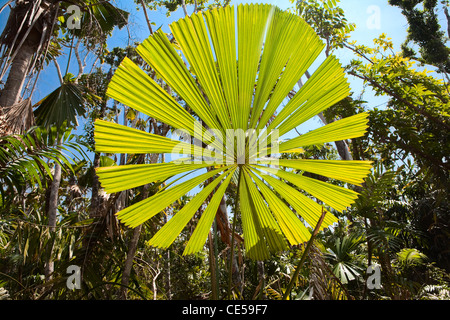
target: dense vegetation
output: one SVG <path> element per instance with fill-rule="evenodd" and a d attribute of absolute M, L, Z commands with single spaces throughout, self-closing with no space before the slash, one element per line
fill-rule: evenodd
<path fill-rule="evenodd" d="M 241 235 L 243 226 L 239 218 L 241 212 L 235 201 L 239 188 L 233 178 L 226 190 L 203 250 L 190 256 L 182 254 L 206 206 L 202 207 L 167 250 L 149 246 L 148 241 L 193 198 L 189 193 L 134 229 L 126 226 L 114 215 L 124 208 L 148 198 L 167 186 L 164 181 L 112 193 L 105 193 L 95 172 L 97 168 L 115 165 L 164 163 L 165 154 L 111 154 L 96 151 L 93 122 L 103 119 L 166 137 L 174 128 L 106 96 L 106 91 L 113 75 L 125 57 L 137 64 L 179 103 L 183 101 L 135 51 L 137 44 L 106 50 L 106 42 L 115 28 L 126 28 L 130 14 L 114 6 L 112 1 L 7 1 L 2 11 L 10 4 L 9 17 L 0 39 L 2 57 L 0 64 L 0 299 L 284 299 L 440 299 L 450 299 L 449 133 L 450 87 L 448 60 L 448 1 L 385 1 L 401 8 L 409 23 L 409 33 L 401 52 L 396 52 L 388 35 L 381 34 L 370 47 L 350 40 L 350 34 L 357 26 L 348 22 L 336 1 L 312 0 L 293 2 L 292 12 L 306 21 L 323 40 L 325 57 L 341 50 L 351 54 L 351 60 L 344 67 L 347 77 L 363 82 L 365 89 L 389 101 L 382 107 L 375 107 L 366 92 L 355 92 L 318 115 L 323 125 L 364 112 L 369 114 L 369 128 L 363 137 L 307 146 L 297 152 L 283 153 L 281 159 L 367 160 L 373 161 L 373 169 L 362 185 L 349 187 L 361 195 L 342 213 L 327 207 L 339 220 L 334 225 L 317 233 L 311 241 L 293 246 L 261 262 L 246 256 L 244 238 L 233 235 L 233 228 Z M 162 9 L 169 14 L 177 10 L 203 11 L 234 4 L 229 1 L 135 1 L 137 7 L 149 18 L 151 10 Z M 61 85 L 32 106 L 32 97 L 39 82 L 40 71 L 54 65 Z M 80 288 L 68 288 L 69 266 L 79 266 L 81 273 Z M 80 28 L 71 28 L 69 6 L 75 3 L 82 10 Z M 330 184 L 344 186 L 340 181 L 298 170 L 297 174 L 315 178 Z M 310 77 L 311 69 L 286 97 L 288 102 Z M 78 62 L 78 74 L 71 74 L 65 67 L 72 58 Z M 439 9 L 446 13 L 447 26 L 440 26 L 435 14 Z M 149 34 L 156 32 L 155 25 L 147 19 Z M 426 40 L 419 30 L 427 27 Z M 181 104 L 193 115 L 193 110 L 186 104 Z M 408 47 L 412 42 L 417 52 Z"/>

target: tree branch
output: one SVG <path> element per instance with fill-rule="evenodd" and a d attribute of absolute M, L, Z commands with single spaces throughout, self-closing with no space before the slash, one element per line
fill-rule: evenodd
<path fill-rule="evenodd" d="M 150 34 L 154 34 L 153 33 L 152 27 L 147 13 L 146 7 L 143 0 L 140 0 L 140 3 L 143 9 L 144 14 L 147 24 Z"/>
<path fill-rule="evenodd" d="M 374 64 L 374 62 L 363 53 L 358 50 L 355 48 L 350 46 L 345 43 L 343 43 L 343 46 L 348 49 L 352 51 L 366 60 L 371 64 Z"/>
<path fill-rule="evenodd" d="M 447 19 L 447 27 L 448 37 L 450 37 L 450 15 L 447 7 L 444 7 L 444 13 Z"/>
<path fill-rule="evenodd" d="M 349 71 L 348 73 L 358 78 L 370 83 L 373 86 L 386 93 L 404 104 L 418 113 L 426 117 L 435 123 L 439 126 L 447 130 L 450 130 L 450 126 L 444 122 L 428 113 L 428 112 L 416 106 L 412 103 L 408 101 L 393 91 L 381 85 L 369 77 L 360 75 L 353 71 Z"/>
<path fill-rule="evenodd" d="M 77 81 L 80 78 L 83 73 L 84 69 L 84 66 L 81 57 L 80 58 L 79 47 L 81 42 L 81 38 L 80 40 L 79 38 L 74 48 L 74 52 L 77 60 L 79 71 L 78 69 L 78 73 L 76 77 Z"/>
<path fill-rule="evenodd" d="M 53 59 L 53 61 L 55 65 L 57 72 L 60 82 L 61 86 L 62 85 L 64 81 L 63 82 L 63 77 L 61 71 L 61 70 L 57 61 L 55 60 L 57 59 Z"/>
<path fill-rule="evenodd" d="M 308 255 L 308 253 L 313 243 L 315 237 L 319 231 L 326 214 L 326 211 L 325 211 L 322 206 L 322 212 L 320 217 L 309 240 L 306 245 L 306 247 L 301 258 L 301 259 L 296 267 L 294 272 L 291 278 L 287 288 L 283 296 L 282 300 L 287 300 L 289 297 L 293 288 L 295 282 L 298 277 L 300 270 L 302 267 Z"/>
<path fill-rule="evenodd" d="M 182 0 L 182 5 L 181 3 L 184 12 L 186 17 L 187 16 L 188 16 L 187 8 L 186 5 L 185 0 Z"/>

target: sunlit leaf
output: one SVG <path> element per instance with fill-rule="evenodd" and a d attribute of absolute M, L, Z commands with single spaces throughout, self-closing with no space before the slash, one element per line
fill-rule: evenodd
<path fill-rule="evenodd" d="M 324 44 L 311 28 L 299 17 L 270 5 L 249 4 L 209 10 L 204 13 L 197 13 L 172 23 L 170 27 L 181 54 L 176 49 L 163 31 L 159 30 L 138 46 L 137 52 L 180 99 L 175 99 L 129 59 L 124 60 L 111 80 L 108 91 L 109 96 L 192 137 L 200 138 L 203 144 L 190 144 L 190 138 L 181 141 L 102 121 L 96 121 L 95 137 L 97 151 L 112 153 L 167 153 L 184 154 L 183 158 L 168 163 L 116 166 L 99 168 L 97 172 L 104 188 L 109 192 L 115 192 L 175 177 L 170 185 L 149 198 L 134 204 L 118 213 L 119 220 L 131 227 L 136 227 L 154 216 L 202 183 L 202 189 L 163 226 L 148 243 L 166 249 L 198 212 L 200 217 L 183 254 L 192 254 L 202 249 L 223 196 L 230 183 L 237 183 L 238 217 L 242 223 L 244 244 L 248 257 L 258 260 L 268 259 L 272 254 L 308 240 L 324 209 L 321 205 L 298 190 L 302 190 L 340 212 L 353 202 L 357 194 L 351 190 L 304 176 L 302 172 L 309 172 L 351 184 L 361 184 L 372 166 L 368 161 L 284 160 L 276 158 L 275 146 L 281 152 L 304 152 L 303 146 L 364 136 L 367 128 L 367 114 L 361 114 L 340 120 L 295 138 L 278 140 L 306 121 L 349 95 L 350 89 L 343 69 L 337 59 L 331 56 L 323 61 L 294 97 L 281 108 L 287 95 L 319 56 Z M 322 228 L 328 227 L 338 220 L 327 211 Z M 181 175 L 188 179 L 175 178 Z"/>

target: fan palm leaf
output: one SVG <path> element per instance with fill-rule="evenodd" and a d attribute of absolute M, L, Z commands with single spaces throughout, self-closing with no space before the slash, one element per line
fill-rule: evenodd
<path fill-rule="evenodd" d="M 146 200 L 133 204 L 118 213 L 118 218 L 127 226 L 136 227 L 154 216 L 195 187 L 204 184 L 203 189 L 148 242 L 153 246 L 167 249 L 207 199 L 211 198 L 185 248 L 185 254 L 191 254 L 202 249 L 225 191 L 235 175 L 239 180 L 240 215 L 247 255 L 251 258 L 261 260 L 268 258 L 271 254 L 309 240 L 311 234 L 308 227 L 315 226 L 323 210 L 322 206 L 285 182 L 291 183 L 338 210 L 344 210 L 357 198 L 356 192 L 296 174 L 288 168 L 311 172 L 359 186 L 372 167 L 369 161 L 279 160 L 274 156 L 279 152 L 289 152 L 303 146 L 363 136 L 367 128 L 367 114 L 361 114 L 338 121 L 296 138 L 281 143 L 279 138 L 322 111 L 349 95 L 349 87 L 342 68 L 335 57 L 327 58 L 306 83 L 284 107 L 279 107 L 304 73 L 318 57 L 324 45 L 312 29 L 300 18 L 270 5 L 251 5 L 228 7 L 198 13 L 171 23 L 170 28 L 183 54 L 178 53 L 162 29 L 156 32 L 137 47 L 137 51 L 163 81 L 184 101 L 185 105 L 179 103 L 149 76 L 126 57 L 112 78 L 107 93 L 112 98 L 195 138 L 201 139 L 202 144 L 183 142 L 166 137 L 162 137 L 102 120 L 96 120 L 95 137 L 97 151 L 108 153 L 181 153 L 189 156 L 189 160 L 159 164 L 105 167 L 96 170 L 102 185 L 108 192 L 116 192 L 153 182 L 161 181 L 184 174 L 195 177 L 177 181 Z M 328 212 L 321 228 L 335 223 L 338 219 Z M 185 106 L 193 111 L 194 116 L 187 112 Z"/>
<path fill-rule="evenodd" d="M 37 124 L 50 128 L 52 126 L 61 127 L 65 122 L 69 126 L 78 126 L 77 116 L 83 115 L 85 111 L 84 107 L 86 92 L 85 94 L 83 89 L 80 85 L 73 83 L 64 83 L 43 99 L 35 104 L 36 108 L 34 112 Z"/>

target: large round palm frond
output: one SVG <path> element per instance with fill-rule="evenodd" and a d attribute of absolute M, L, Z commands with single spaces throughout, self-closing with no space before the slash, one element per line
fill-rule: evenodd
<path fill-rule="evenodd" d="M 271 253 L 308 240 L 311 235 L 306 225 L 315 226 L 323 210 L 322 206 L 285 182 L 292 184 L 333 208 L 340 211 L 349 206 L 358 195 L 353 191 L 275 167 L 296 169 L 359 185 L 370 170 L 370 161 L 274 160 L 270 155 L 296 150 L 300 147 L 362 136 L 367 128 L 367 114 L 361 114 L 340 120 L 295 138 L 279 143 L 278 139 L 306 121 L 349 95 L 349 86 L 339 62 L 332 56 L 323 61 L 307 82 L 283 108 L 278 108 L 304 73 L 318 57 L 324 46 L 313 30 L 299 17 L 269 5 L 238 5 L 199 13 L 172 23 L 170 28 L 186 60 L 181 57 L 161 29 L 138 46 L 137 51 L 156 72 L 184 101 L 200 120 L 201 124 L 141 69 L 128 59 L 123 61 L 111 80 L 107 93 L 112 98 L 192 136 L 202 135 L 202 144 L 191 144 L 151 134 L 114 123 L 97 120 L 95 130 L 96 148 L 98 152 L 139 154 L 146 153 L 173 153 L 176 149 L 193 157 L 191 161 L 175 161 L 159 164 L 125 165 L 98 169 L 97 173 L 106 192 L 116 192 L 167 179 L 184 173 L 195 173 L 195 177 L 171 186 L 146 199 L 128 207 L 118 213 L 119 220 L 131 227 L 136 227 L 157 214 L 197 186 L 210 180 L 197 195 L 162 227 L 149 242 L 153 246 L 167 248 L 173 242 L 204 202 L 211 197 L 185 249 L 185 254 L 191 254 L 202 249 L 225 191 L 234 175 L 238 175 L 240 211 L 246 252 L 249 257 L 260 260 L 268 258 Z M 328 212 L 321 227 L 327 227 L 338 220 Z"/>

